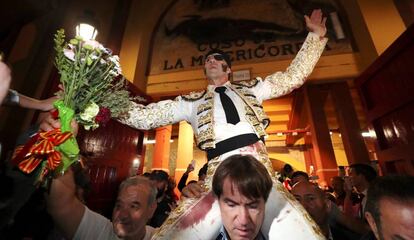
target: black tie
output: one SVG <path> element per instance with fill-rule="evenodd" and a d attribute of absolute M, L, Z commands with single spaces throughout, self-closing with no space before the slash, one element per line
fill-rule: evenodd
<path fill-rule="evenodd" d="M 226 91 L 226 87 L 218 87 L 214 89 L 216 90 L 215 91 L 220 94 L 220 98 L 226 117 L 227 122 L 232 124 L 236 124 L 241 121 L 240 120 L 237 110 L 234 104 L 230 98 L 225 92 Z"/>

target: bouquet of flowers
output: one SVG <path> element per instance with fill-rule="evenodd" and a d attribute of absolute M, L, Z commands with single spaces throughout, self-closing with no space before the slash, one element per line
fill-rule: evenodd
<path fill-rule="evenodd" d="M 54 38 L 56 54 L 55 64 L 60 76 L 61 90 L 57 95 L 61 98 L 53 104 L 57 110 L 53 114 L 55 118 L 59 118 L 62 128 L 47 132 L 39 132 L 24 145 L 17 148 L 14 156 L 13 161 L 24 173 L 31 173 L 40 166 L 37 180 L 39 184 L 54 171 L 64 172 L 72 163 L 78 159 L 79 150 L 76 140 L 72 134 L 71 122 L 73 118 L 87 130 L 92 130 L 106 123 L 112 117 L 118 117 L 130 108 L 130 100 L 129 93 L 125 87 L 125 79 L 121 77 L 121 70 L 118 57 L 113 55 L 110 50 L 105 48 L 98 42 L 77 37 L 66 43 L 65 39 L 64 30 L 58 30 Z"/>

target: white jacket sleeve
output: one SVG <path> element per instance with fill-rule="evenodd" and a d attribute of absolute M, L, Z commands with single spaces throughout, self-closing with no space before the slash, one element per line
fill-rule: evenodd
<path fill-rule="evenodd" d="M 120 122 L 135 128 L 145 130 L 153 129 L 159 127 L 176 123 L 185 120 L 186 122 L 190 118 L 192 109 L 191 102 L 184 101 L 180 96 L 173 100 L 166 100 L 154 103 L 149 104 L 146 106 L 136 103 L 132 103 L 129 111 L 127 116 L 118 119 Z"/>
<path fill-rule="evenodd" d="M 302 86 L 306 79 L 310 75 L 319 59 L 328 40 L 327 38 L 320 39 L 320 38 L 317 34 L 310 32 L 300 50 L 285 72 L 277 72 L 268 76 L 263 80 L 260 79 L 258 84 L 252 89 L 254 93 L 258 98 L 259 101 L 275 98 L 285 95 Z"/>

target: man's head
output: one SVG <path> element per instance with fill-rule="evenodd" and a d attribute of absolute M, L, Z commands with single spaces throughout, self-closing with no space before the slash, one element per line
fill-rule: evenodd
<path fill-rule="evenodd" d="M 283 167 L 282 171 L 285 176 L 287 177 L 291 177 L 292 173 L 293 173 L 293 169 L 291 165 L 289 164 L 285 164 Z"/>
<path fill-rule="evenodd" d="M 291 192 L 294 196 L 302 205 L 307 211 L 318 225 L 322 226 L 328 223 L 327 203 L 328 199 L 327 199 L 324 191 L 317 186 L 311 183 L 306 181 L 302 181 L 294 185 Z"/>
<path fill-rule="evenodd" d="M 344 181 L 342 177 L 336 176 L 332 178 L 331 177 L 330 183 L 331 181 L 331 185 L 335 193 L 339 195 L 344 193 Z"/>
<path fill-rule="evenodd" d="M 307 173 L 302 171 L 297 171 L 293 172 L 293 173 L 291 177 L 291 184 L 292 186 L 297 183 L 303 181 L 309 181 L 309 177 Z"/>
<path fill-rule="evenodd" d="M 243 239 L 253 240 L 259 233 L 264 219 L 265 208 L 265 204 L 270 193 L 272 185 L 272 181 L 265 167 L 252 156 L 235 155 L 228 158 L 221 163 L 217 169 L 213 178 L 212 188 L 214 193 L 218 198 L 223 224 L 229 236 L 232 240 Z"/>
<path fill-rule="evenodd" d="M 204 164 L 202 168 L 201 167 L 198 173 L 198 180 L 200 181 L 204 181 L 207 175 L 207 171 L 208 165 L 207 163 L 205 164 Z"/>
<path fill-rule="evenodd" d="M 376 172 L 370 165 L 366 164 L 351 164 L 350 167 L 349 175 L 351 178 L 352 183 L 356 188 L 359 192 L 361 192 L 367 189 L 369 185 L 369 183 L 373 181 L 376 177 L 377 176 Z"/>
<path fill-rule="evenodd" d="M 231 71 L 231 61 L 229 56 L 224 52 L 216 49 L 208 52 L 205 59 L 204 68 L 205 74 L 210 84 L 220 86 L 230 79 Z"/>
<path fill-rule="evenodd" d="M 147 222 L 152 216 L 157 206 L 156 199 L 156 195 L 157 191 L 149 179 L 141 176 L 136 176 L 127 179 L 122 182 L 120 186 L 115 206 L 113 210 L 113 214 L 112 219 L 114 231 L 118 237 L 128 239 L 137 239 L 145 234 L 145 226 Z"/>
<path fill-rule="evenodd" d="M 368 190 L 367 201 L 365 211 L 365 216 L 377 239 L 382 240 L 391 240 L 414 239 L 414 176 L 386 176 L 384 177 L 380 177 L 372 182 Z"/>
<path fill-rule="evenodd" d="M 168 187 L 169 177 L 168 173 L 162 170 L 153 170 L 150 175 L 149 177 L 152 182 L 156 185 L 157 191 L 157 198 L 160 198 L 164 194 Z"/>

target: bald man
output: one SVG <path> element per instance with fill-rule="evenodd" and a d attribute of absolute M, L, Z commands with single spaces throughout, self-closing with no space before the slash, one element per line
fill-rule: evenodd
<path fill-rule="evenodd" d="M 301 181 L 294 185 L 291 192 L 307 211 L 320 228 L 325 237 L 332 240 L 345 240 L 358 239 L 360 234 L 365 234 L 368 230 L 368 228 L 364 226 L 363 222 L 355 218 L 355 219 L 346 216 L 340 212 L 336 206 L 326 196 L 325 192 L 316 185 L 306 181 Z M 346 228 L 342 227 L 346 225 Z"/>

